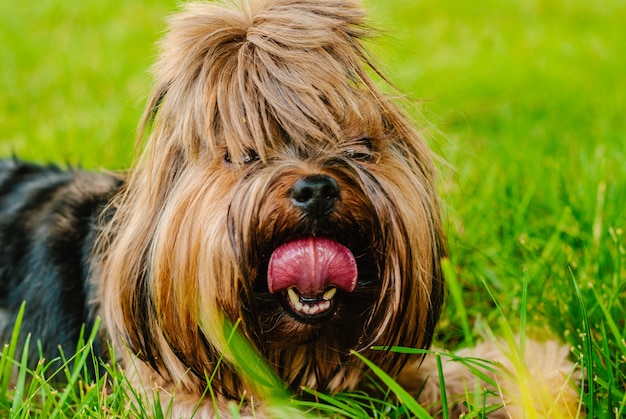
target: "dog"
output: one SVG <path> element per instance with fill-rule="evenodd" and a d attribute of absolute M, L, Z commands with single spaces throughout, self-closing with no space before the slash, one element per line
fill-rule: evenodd
<path fill-rule="evenodd" d="M 22 331 L 41 341 L 41 353 L 48 359 L 73 353 L 82 325 L 91 328 L 98 317 L 103 320 L 93 352 L 106 360 L 114 356 L 135 385 L 174 397 L 172 417 L 217 415 L 231 400 L 252 399 L 255 388 L 238 368 L 229 346 L 226 324 L 233 324 L 287 387 L 297 391 L 304 387 L 326 392 L 351 391 L 361 386 L 368 367 L 351 353 L 361 353 L 385 372 L 420 387 L 426 374 L 436 378 L 436 369 L 420 368 L 421 358 L 388 348 L 430 348 L 444 298 L 443 260 L 447 255 L 433 154 L 409 117 L 379 85 L 389 83 L 369 54 L 365 43 L 373 33 L 357 0 L 243 0 L 241 4 L 191 3 L 171 19 L 154 68 L 154 87 L 139 128 L 140 152 L 127 174 L 114 174 L 36 165 L 13 158 L 0 162 L 0 340 L 8 340 L 22 301 L 26 301 Z M 215 401 L 198 404 L 210 378 Z M 34 348 L 31 359 L 42 355 Z"/>

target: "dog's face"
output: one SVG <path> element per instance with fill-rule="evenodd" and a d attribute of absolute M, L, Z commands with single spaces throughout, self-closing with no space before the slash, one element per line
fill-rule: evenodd
<path fill-rule="evenodd" d="M 269 163 L 251 163 L 249 175 L 243 177 L 237 185 L 238 192 L 229 203 L 229 215 L 227 219 L 234 248 L 241 252 L 238 257 L 243 287 L 232 313 L 245 317 L 243 324 L 272 365 L 277 365 L 291 383 L 307 369 L 305 381 L 301 384 L 333 388 L 341 384 L 331 382 L 339 364 L 347 359 L 346 354 L 352 349 L 361 350 L 374 344 L 416 346 L 426 345 L 433 327 L 439 289 L 432 284 L 433 261 L 432 256 L 433 232 L 418 188 L 421 184 L 403 156 L 395 151 L 392 141 L 368 135 L 336 145 L 334 150 L 323 156 L 294 158 L 282 156 Z M 378 358 L 377 354 L 367 353 L 369 357 Z"/>
<path fill-rule="evenodd" d="M 146 114 L 146 129 L 152 130 L 143 155 L 130 177 L 108 231 L 102 266 L 103 311 L 111 332 L 121 334 L 148 364 L 171 378 L 186 380 L 180 371 L 190 368 L 201 381 L 225 349 L 224 321 L 242 319 L 241 330 L 288 384 L 334 390 L 355 387 L 363 367 L 349 356 L 350 350 L 363 351 L 373 345 L 423 347 L 429 344 L 441 305 L 442 283 L 439 261 L 444 252 L 430 153 L 403 114 L 376 88 L 369 75 L 377 73 L 364 53 L 362 39 L 365 35 L 362 11 L 353 2 L 317 1 L 246 2 L 240 11 L 226 11 L 215 5 L 192 5 L 172 22 L 155 70 L 157 85 Z M 392 374 L 397 371 L 403 356 L 382 350 L 366 352 L 366 356 Z M 236 392 L 237 383 L 218 373 L 227 392 Z"/>

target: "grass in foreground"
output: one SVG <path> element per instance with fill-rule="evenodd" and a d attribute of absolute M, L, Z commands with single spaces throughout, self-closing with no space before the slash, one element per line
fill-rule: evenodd
<path fill-rule="evenodd" d="M 69 359 L 62 358 L 60 367 L 57 360 L 41 360 L 34 369 L 28 369 L 27 348 L 34 343 L 27 339 L 21 351 L 17 344 L 21 318 L 19 315 L 11 342 L 4 346 L 0 358 L 0 413 L 0 417 L 23 418 L 37 417 L 56 418 L 150 417 L 155 418 L 167 417 L 167 406 L 161 406 L 158 398 L 152 398 L 132 386 L 116 365 L 104 365 L 91 356 L 91 343 L 96 336 L 96 328 L 85 340 L 81 339 L 75 356 Z M 264 412 L 270 411 L 280 417 L 318 417 L 375 418 L 402 417 L 431 418 L 426 406 L 420 406 L 415 396 L 408 393 L 390 377 L 360 354 L 352 354 L 364 361 L 371 370 L 371 382 L 363 387 L 369 391 L 329 395 L 305 389 L 302 396 L 290 396 L 283 390 L 280 382 L 261 359 L 249 362 L 257 356 L 254 350 L 233 330 L 228 340 L 230 345 L 238 350 L 233 352 L 245 375 L 256 384 L 257 396 L 262 397 Z M 540 417 L 548 410 L 550 418 L 576 418 L 580 416 L 584 403 L 590 414 L 594 409 L 594 402 L 582 394 L 579 406 L 569 411 L 558 410 L 560 404 L 551 398 L 554 389 L 542 388 L 536 377 L 530 377 L 526 366 L 516 361 L 523 358 L 525 334 L 522 329 L 528 314 L 523 310 L 520 317 L 522 332 L 518 340 L 512 327 L 504 319 L 502 323 L 507 332 L 504 337 L 514 367 L 513 371 L 504 370 L 501 365 L 477 358 L 457 356 L 442 352 L 425 351 L 408 348 L 391 348 L 395 351 L 437 357 L 440 372 L 444 362 L 459 362 L 476 376 L 476 386 L 468 385 L 467 393 L 461 399 L 446 394 L 444 381 L 440 383 L 442 394 L 441 406 L 457 403 L 465 405 L 468 411 L 467 417 L 482 417 L 501 408 L 501 404 L 490 405 L 485 398 L 491 395 L 484 387 L 483 382 L 495 389 L 499 386 L 490 373 L 497 373 L 501 379 L 510 373 L 519 378 L 517 385 L 523 395 L 516 399 L 526 417 Z M 233 401 L 229 407 L 231 417 L 238 417 L 240 405 Z M 587 338 L 581 342 L 583 351 L 591 350 L 593 343 Z M 583 364 L 584 373 L 594 375 L 593 366 Z M 211 401 L 213 392 L 209 381 L 205 397 Z M 96 376 L 91 378 L 89 365 L 95 365 Z M 447 408 L 443 408 L 440 417 L 448 418 Z M 588 354 L 573 352 L 582 360 Z M 525 291 L 521 298 L 525 302 L 527 295 Z"/>

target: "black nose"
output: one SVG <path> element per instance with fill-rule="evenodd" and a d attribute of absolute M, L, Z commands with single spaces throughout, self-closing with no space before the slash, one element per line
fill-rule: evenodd
<path fill-rule="evenodd" d="M 332 177 L 325 175 L 310 175 L 302 178 L 296 181 L 291 191 L 291 195 L 292 203 L 308 215 L 315 217 L 320 217 L 329 213 L 333 208 L 339 197 L 339 187 L 336 181 Z"/>

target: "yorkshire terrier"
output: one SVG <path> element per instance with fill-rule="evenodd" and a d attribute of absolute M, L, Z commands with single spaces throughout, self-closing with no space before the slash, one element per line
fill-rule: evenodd
<path fill-rule="evenodd" d="M 368 53 L 365 43 L 372 33 L 356 0 L 245 0 L 239 5 L 191 3 L 171 19 L 154 71 L 155 84 L 140 126 L 141 152 L 128 173 L 121 176 L 30 164 L 13 158 L 0 162 L 0 341 L 7 340 L 22 301 L 27 301 L 21 330 L 39 340 L 45 358 L 73 354 L 82 325 L 90 327 L 98 316 L 103 322 L 93 351 L 105 360 L 110 356 L 109 343 L 134 384 L 174 394 L 173 416 L 191 416 L 211 376 L 217 402 L 201 403 L 197 415 L 212 416 L 227 403 L 255 391 L 229 354 L 225 324 L 240 321 L 238 329 L 286 386 L 297 391 L 303 387 L 331 393 L 359 388 L 368 369 L 351 351 L 360 352 L 388 374 L 417 387 L 428 374 L 437 383 L 436 368 L 420 368 L 415 355 L 372 347 L 429 348 L 445 295 L 441 261 L 446 255 L 432 153 L 407 114 L 376 85 L 388 82 Z M 33 359 L 41 354 L 33 344 Z"/>

